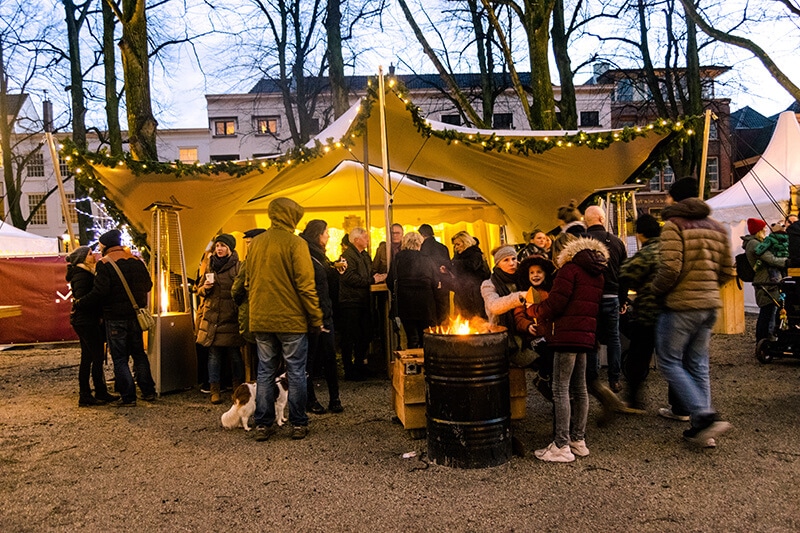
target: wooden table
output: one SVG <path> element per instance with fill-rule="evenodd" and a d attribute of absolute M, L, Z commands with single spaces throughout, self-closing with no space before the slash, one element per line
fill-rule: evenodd
<path fill-rule="evenodd" d="M 21 305 L 4 305 L 0 307 L 0 318 L 6 318 L 10 317 L 19 316 L 22 314 L 22 309 Z"/>

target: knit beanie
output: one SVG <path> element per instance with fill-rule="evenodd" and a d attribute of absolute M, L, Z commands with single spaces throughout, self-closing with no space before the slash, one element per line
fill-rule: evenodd
<path fill-rule="evenodd" d="M 517 254 L 513 247 L 509 246 L 501 246 L 494 251 L 493 256 L 495 265 L 499 264 L 504 258 L 509 257 L 516 257 Z"/>
<path fill-rule="evenodd" d="M 685 177 L 674 182 L 670 188 L 668 193 L 676 202 L 684 200 L 689 198 L 698 196 L 698 183 L 696 179 L 691 177 Z"/>
<path fill-rule="evenodd" d="M 121 231 L 118 229 L 113 229 L 99 236 L 99 243 L 103 245 L 107 248 L 109 248 L 117 246 L 121 246 Z"/>
<path fill-rule="evenodd" d="M 236 244 L 236 240 L 234 236 L 230 234 L 223 234 L 225 233 L 215 236 L 214 243 L 220 242 L 224 244 L 228 247 L 230 251 L 234 251 Z"/>
<path fill-rule="evenodd" d="M 72 266 L 76 266 L 84 262 L 91 250 L 88 246 L 81 246 L 77 248 L 66 257 L 66 261 L 70 263 Z"/>
<path fill-rule="evenodd" d="M 747 221 L 747 225 L 748 231 L 750 235 L 755 235 L 760 231 L 768 225 L 764 220 L 752 218 L 748 218 Z"/>

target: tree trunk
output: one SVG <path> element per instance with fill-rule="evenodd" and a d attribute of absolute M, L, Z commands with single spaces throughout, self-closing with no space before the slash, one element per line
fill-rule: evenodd
<path fill-rule="evenodd" d="M 126 98 L 130 151 L 135 160 L 158 160 L 156 140 L 157 123 L 152 112 L 150 89 L 147 23 L 145 9 L 145 0 L 123 0 L 122 22 L 122 38 L 119 43 L 122 60 Z"/>
<path fill-rule="evenodd" d="M 552 31 L 553 49 L 556 64 L 559 74 L 561 91 L 560 100 L 558 104 L 560 111 L 560 127 L 567 129 L 578 129 L 578 120 L 575 89 L 571 64 L 568 48 L 568 39 L 564 19 L 564 0 L 555 0 L 553 15 L 553 27 Z"/>
<path fill-rule="evenodd" d="M 490 24 L 487 31 L 484 30 L 483 23 L 477 0 L 468 0 L 468 4 L 477 48 L 477 56 L 480 73 L 482 108 L 482 113 L 483 123 L 490 127 L 493 125 L 493 110 L 496 97 L 495 93 L 494 64 L 491 45 L 492 45 L 491 31 L 492 27 Z"/>
<path fill-rule="evenodd" d="M 338 118 L 346 112 L 349 108 L 348 88 L 345 83 L 344 62 L 342 51 L 341 20 L 341 0 L 328 0 L 327 5 L 326 30 L 327 36 L 327 46 L 329 65 L 329 72 L 334 118 Z"/>
<path fill-rule="evenodd" d="M 544 130 L 559 129 L 559 125 L 555 115 L 555 101 L 549 69 L 549 42 L 548 23 L 552 9 L 553 1 L 549 1 L 541 3 L 549 5 L 549 9 L 541 4 L 541 13 L 530 19 L 531 24 L 528 28 L 529 49 L 531 69 L 531 94 L 530 113 L 532 122 L 531 127 L 535 130 Z"/>
<path fill-rule="evenodd" d="M 119 156 L 123 155 L 121 128 L 119 118 L 119 96 L 117 92 L 116 60 L 114 36 L 116 23 L 116 17 L 107 2 L 102 1 L 103 27 L 103 48 L 105 83 L 105 108 L 108 127 L 108 138 L 110 146 L 110 155 Z"/>
<path fill-rule="evenodd" d="M 15 179 L 12 157 L 11 135 L 13 122 L 16 115 L 10 112 L 8 98 L 8 87 L 7 83 L 8 77 L 5 69 L 4 54 L 5 44 L 0 33 L 0 154 L 2 155 L 3 173 L 8 210 L 12 225 L 21 229 L 25 229 L 26 225 L 20 206 L 21 194 L 21 188 Z"/>
<path fill-rule="evenodd" d="M 79 35 L 90 3 L 86 2 L 78 12 L 73 0 L 63 0 L 66 18 L 71 80 L 70 89 L 72 104 L 72 140 L 81 149 L 87 148 L 85 117 L 86 112 L 83 88 L 83 74 L 81 64 Z M 78 238 L 80 243 L 84 244 L 88 243 L 93 235 L 91 231 L 93 224 L 91 214 L 91 202 L 87 197 L 86 191 L 77 180 L 74 180 L 74 191 L 79 231 Z M 69 220 L 69 214 L 64 214 L 65 220 Z"/>

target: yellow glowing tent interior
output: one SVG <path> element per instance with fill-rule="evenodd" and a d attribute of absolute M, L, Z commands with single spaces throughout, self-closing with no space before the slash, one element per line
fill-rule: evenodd
<path fill-rule="evenodd" d="M 503 212 L 511 242 L 518 242 L 530 228 L 553 226 L 555 208 L 572 199 L 583 200 L 595 190 L 624 183 L 654 160 L 654 154 L 677 136 L 691 132 L 685 124 L 662 121 L 649 126 L 597 132 L 573 132 L 489 131 L 452 126 L 425 120 L 397 87 L 386 92 L 386 137 L 391 171 L 466 185 Z M 133 161 L 129 156 L 121 159 L 69 150 L 72 165 L 95 195 L 104 195 L 140 232 L 149 233 L 151 216 L 143 210 L 154 202 L 175 203 L 185 206 L 180 214 L 187 262 L 201 256 L 204 246 L 229 219 L 253 201 L 320 180 L 319 186 L 338 169 L 352 170 L 345 160 L 379 165 L 381 160 L 380 117 L 374 92 L 323 131 L 306 149 L 293 151 L 275 159 L 197 166 Z"/>

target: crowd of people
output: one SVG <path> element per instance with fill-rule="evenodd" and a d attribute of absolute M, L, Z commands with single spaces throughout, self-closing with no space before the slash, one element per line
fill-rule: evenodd
<path fill-rule="evenodd" d="M 401 323 L 407 348 L 423 348 L 425 330 L 455 315 L 507 328 L 509 364 L 530 369 L 535 387 L 553 406 L 554 433 L 552 442 L 533 454 L 545 462 L 569 462 L 588 455 L 586 428 L 590 393 L 602 403 L 604 421 L 616 413 L 643 413 L 642 387 L 655 351 L 660 371 L 668 383 L 669 406 L 659 409 L 660 416 L 691 423 L 683 438 L 702 447 L 716 446 L 716 439 L 730 427 L 712 408 L 708 371 L 708 344 L 720 302 L 719 287 L 733 275 L 733 263 L 726 231 L 709 216 L 710 209 L 697 195 L 697 181 L 687 177 L 672 184 L 661 223 L 648 214 L 634 221 L 640 249 L 629 259 L 626 245 L 606 228 L 605 211 L 592 205 L 581 214 L 574 202 L 557 209 L 558 231 L 532 230 L 521 248 L 504 244 L 490 251 L 491 268 L 477 238 L 462 230 L 451 237 L 453 256 L 427 223 L 408 233 L 397 223 L 372 258 L 369 253 L 369 233 L 363 227 L 352 228 L 343 240 L 341 257 L 331 262 L 326 252 L 330 237 L 326 220 L 310 220 L 299 234 L 295 233 L 305 210 L 290 198 L 278 198 L 268 205 L 271 228 L 245 232 L 246 261 L 240 261 L 233 235 L 217 234 L 201 266 L 195 289 L 201 301 L 197 311 L 197 339 L 201 376 L 213 404 L 221 403 L 227 376 L 233 389 L 243 382 L 250 361 L 241 352 L 257 354 L 255 439 L 264 442 L 275 432 L 276 375 L 287 373 L 289 417 L 294 440 L 308 435 L 309 413 L 343 412 L 338 383 L 337 344 L 341 354 L 344 380 L 361 381 L 367 377 L 373 318 L 371 286 L 385 282 L 392 299 L 391 314 Z M 82 355 L 79 376 L 80 406 L 116 401 L 120 406 L 136 405 L 136 396 L 128 358 L 133 357 L 136 379 L 145 402 L 155 399 L 155 390 L 135 313 L 136 304 L 144 308 L 152 283 L 143 262 L 121 246 L 119 232 L 114 230 L 99 237 L 102 259 L 96 262 L 88 246 L 79 248 L 68 256 L 68 277 L 74 292 L 72 322 L 81 340 Z M 750 219 L 744 245 L 758 275 L 772 280 L 787 263 L 788 251 L 776 227 L 770 237 L 765 236 L 766 222 Z M 759 335 L 767 335 L 776 314 L 769 288 L 759 288 L 764 319 L 759 315 Z M 107 391 L 102 373 L 103 342 L 107 340 L 115 369 L 117 397 Z M 598 345 L 607 346 L 607 383 L 600 381 Z M 327 409 L 319 400 L 313 379 L 324 376 L 328 393 Z M 620 331 L 631 341 L 623 359 Z"/>

